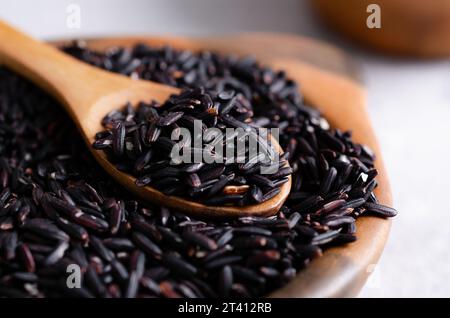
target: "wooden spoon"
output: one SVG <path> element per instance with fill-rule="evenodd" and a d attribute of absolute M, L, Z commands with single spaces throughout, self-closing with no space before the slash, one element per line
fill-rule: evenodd
<path fill-rule="evenodd" d="M 141 101 L 155 100 L 161 103 L 165 101 L 170 95 L 179 93 L 178 89 L 152 82 L 136 80 L 99 69 L 79 61 L 59 51 L 53 47 L 33 39 L 0 21 L 0 58 L 5 65 L 33 82 L 55 97 L 65 108 L 76 124 L 93 155 L 105 170 L 120 183 L 128 189 L 146 200 L 173 208 L 193 215 L 207 217 L 232 217 L 250 215 L 266 216 L 275 214 L 285 201 L 290 191 L 291 179 L 281 186 L 281 192 L 271 199 L 262 203 L 242 207 L 228 206 L 208 206 L 173 196 L 168 196 L 150 186 L 142 187 L 136 187 L 134 177 L 118 170 L 107 159 L 103 151 L 96 151 L 91 146 L 95 139 L 95 134 L 101 130 L 101 119 L 111 110 L 120 108 L 128 102 L 134 105 Z M 281 153 L 281 147 L 272 139 L 275 148 Z"/>

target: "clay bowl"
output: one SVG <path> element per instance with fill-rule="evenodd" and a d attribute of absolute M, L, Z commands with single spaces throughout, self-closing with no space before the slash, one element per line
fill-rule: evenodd
<path fill-rule="evenodd" d="M 344 53 L 333 47 L 307 38 L 278 34 L 255 33 L 210 38 L 142 37 L 107 38 L 86 40 L 88 47 L 98 50 L 103 50 L 112 46 L 122 46 L 129 47 L 136 43 L 144 43 L 156 46 L 168 44 L 174 47 L 196 51 L 204 49 L 240 55 L 253 55 L 263 64 L 279 69 L 285 69 L 289 77 L 299 82 L 306 101 L 319 109 L 334 127 L 353 131 L 355 141 L 369 145 L 378 155 L 375 164 L 380 173 L 378 178 L 379 186 L 375 192 L 381 203 L 391 205 L 392 201 L 390 187 L 378 144 L 365 106 L 365 90 L 355 77 L 350 61 Z M 284 287 L 272 293 L 268 297 L 349 297 L 357 295 L 380 256 L 386 242 L 391 224 L 389 220 L 366 216 L 357 220 L 357 242 L 326 250 L 323 256 L 312 261 L 306 269 L 300 271 L 295 279 Z M 61 45 L 68 41 L 55 41 L 54 45 Z"/>
<path fill-rule="evenodd" d="M 425 1 L 421 0 L 380 0 L 376 1 L 368 0 L 311 0 L 314 7 L 329 25 L 334 29 L 341 32 L 352 40 L 366 45 L 386 53 L 418 57 L 450 57 L 450 1 L 444 0 Z M 366 19 L 371 14 L 367 12 L 367 6 L 373 3 L 380 5 L 381 19 L 381 29 L 369 29 L 366 25 Z"/>

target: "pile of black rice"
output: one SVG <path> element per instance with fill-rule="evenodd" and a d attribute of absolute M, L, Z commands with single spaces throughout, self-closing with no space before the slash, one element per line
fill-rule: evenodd
<path fill-rule="evenodd" d="M 259 133 L 260 128 L 251 122 L 253 113 L 249 101 L 240 93 L 236 94 L 233 90 L 207 93 L 203 87 L 185 89 L 181 94 L 173 95 L 161 105 L 154 101 L 148 103 L 140 102 L 136 110 L 130 103 L 120 110 L 113 110 L 103 118 L 102 123 L 105 129 L 97 133 L 93 147 L 106 153 L 108 159 L 120 170 L 136 176 L 136 185 L 140 187 L 149 185 L 158 189 L 167 195 L 183 197 L 209 205 L 236 205 L 243 206 L 260 203 L 268 200 L 280 193 L 282 185 L 288 181 L 293 169 L 287 163 L 288 152 L 280 156 L 270 142 L 270 131 L 266 129 L 264 134 Z M 187 133 L 181 136 L 182 129 Z"/>
<path fill-rule="evenodd" d="M 280 144 L 289 154 L 289 161 L 293 170 L 293 187 L 289 199 L 276 216 L 267 218 L 248 217 L 225 222 L 198 220 L 175 212 L 163 207 L 151 206 L 135 198 L 111 180 L 94 161 L 71 121 L 63 112 L 58 104 L 33 85 L 4 68 L 0 68 L 0 297 L 206 297 L 227 296 L 249 297 L 265 295 L 286 284 L 295 277 L 296 273 L 329 246 L 353 242 L 356 238 L 355 219 L 364 213 L 388 218 L 397 214 L 394 209 L 378 204 L 374 194 L 376 171 L 373 166 L 374 154 L 366 147 L 352 142 L 350 133 L 329 128 L 325 119 L 315 110 L 304 104 L 296 83 L 288 79 L 283 72 L 262 67 L 251 58 L 239 59 L 207 52 L 193 53 L 139 45 L 130 50 L 116 48 L 104 53 L 92 52 L 78 43 L 65 48 L 66 52 L 84 61 L 111 71 L 185 88 L 202 87 L 206 90 L 223 91 L 231 90 L 242 96 L 253 112 L 252 121 L 262 127 L 280 127 Z M 68 265 L 78 264 L 82 274 L 81 288 L 67 288 Z"/>

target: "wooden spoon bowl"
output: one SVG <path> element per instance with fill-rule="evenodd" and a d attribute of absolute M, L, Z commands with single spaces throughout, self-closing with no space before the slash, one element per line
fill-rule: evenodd
<path fill-rule="evenodd" d="M 284 69 L 289 77 L 297 81 L 307 102 L 317 107 L 334 127 L 344 130 L 352 130 L 355 141 L 369 145 L 377 155 L 375 165 L 379 173 L 377 180 L 379 185 L 375 191 L 381 204 L 392 205 L 391 190 L 382 158 L 365 106 L 365 90 L 359 82 L 350 58 L 341 51 L 331 46 L 311 39 L 281 34 L 251 33 L 210 38 L 136 37 L 93 39 L 86 42 L 89 48 L 101 50 L 114 46 L 130 47 L 138 43 L 144 43 L 156 46 L 168 44 L 176 48 L 194 50 L 211 50 L 242 55 L 254 55 L 261 63 L 277 69 Z M 391 221 L 369 216 L 356 220 L 358 241 L 344 246 L 327 249 L 322 256 L 314 260 L 304 269 L 300 271 L 295 279 L 286 286 L 271 294 L 270 297 L 349 297 L 357 294 L 372 271 L 380 256 L 388 236 Z M 56 41 L 53 45 L 62 45 L 68 41 Z"/>

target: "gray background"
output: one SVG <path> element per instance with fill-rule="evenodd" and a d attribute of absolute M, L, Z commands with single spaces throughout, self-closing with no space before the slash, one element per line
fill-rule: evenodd
<path fill-rule="evenodd" d="M 120 0 L 72 1 L 42 0 L 38 1 L 10 0 L 0 0 L 0 16 L 33 35 L 42 38 L 56 38 L 65 36 L 172 33 L 186 35 L 240 31 L 279 31 L 311 36 L 329 41 L 346 49 L 362 66 L 363 77 L 368 90 L 368 107 L 381 144 L 393 187 L 395 206 L 401 213 L 395 218 L 390 238 L 379 264 L 361 293 L 365 297 L 450 297 L 450 222 L 448 198 L 450 186 L 450 172 L 447 165 L 450 152 L 450 60 L 420 61 L 393 59 L 364 52 L 339 39 L 316 21 L 306 1 L 298 0 L 152 0 Z M 81 29 L 69 29 L 66 25 L 66 8 L 71 3 L 77 3 L 81 9 Z"/>

